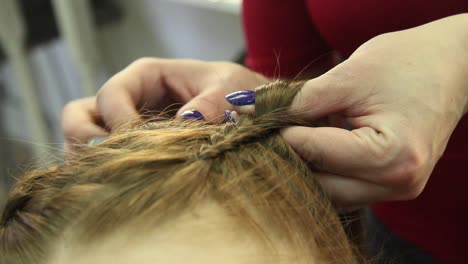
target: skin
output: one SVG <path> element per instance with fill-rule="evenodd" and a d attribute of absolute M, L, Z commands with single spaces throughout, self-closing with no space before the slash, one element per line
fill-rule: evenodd
<path fill-rule="evenodd" d="M 107 81 L 95 97 L 86 98 L 70 102 L 64 108 L 62 115 L 62 126 L 64 133 L 66 151 L 72 151 L 74 143 L 85 143 L 95 137 L 101 137 L 125 123 L 140 117 L 139 113 L 147 110 L 154 111 L 161 111 L 174 104 L 183 105 L 178 111 L 179 116 L 184 110 L 196 109 L 202 113 L 207 120 L 218 121 L 224 119 L 224 110 L 233 108 L 224 99 L 225 94 L 242 89 L 249 89 L 268 82 L 267 78 L 236 64 L 224 62 L 208 62 L 188 60 L 169 60 L 153 58 L 143 58 L 136 61 Z"/>
<path fill-rule="evenodd" d="M 468 105 L 468 13 L 442 19 L 416 28 L 381 35 L 365 43 L 349 58 L 318 78 L 309 80 L 293 103 L 293 109 L 302 113 L 308 119 L 328 119 L 330 126 L 318 128 L 294 127 L 283 130 L 283 136 L 298 153 L 321 170 L 318 179 L 324 188 L 338 204 L 344 207 L 360 206 L 378 201 L 402 200 L 413 199 L 421 193 L 435 165 L 442 154 L 456 125 L 467 111 Z M 130 66 L 115 76 L 101 89 L 96 97 L 72 103 L 64 109 L 63 127 L 69 150 L 71 140 L 83 142 L 106 133 L 102 124 L 109 130 L 130 119 L 137 118 L 137 110 L 143 105 L 154 107 L 167 105 L 167 101 L 186 103 L 179 112 L 192 108 L 199 110 L 210 120 L 218 121 L 225 109 L 234 109 L 240 113 L 253 111 L 254 106 L 235 108 L 226 104 L 223 97 L 232 91 L 251 89 L 269 80 L 242 67 L 227 63 L 210 63 L 190 61 L 168 61 L 156 59 L 145 59 Z M 344 121 L 354 127 L 350 131 L 339 127 Z M 169 95 L 171 100 L 162 100 Z"/>
<path fill-rule="evenodd" d="M 320 177 L 321 183 L 337 202 L 346 206 L 355 206 L 383 200 L 406 200 L 416 198 L 422 191 L 435 165 L 443 153 L 451 134 L 460 120 L 467 112 L 468 96 L 468 14 L 451 17 L 408 30 L 382 35 L 364 44 L 347 60 L 320 77 L 309 81 L 293 103 L 293 108 L 304 113 L 306 117 L 312 119 L 333 113 L 337 114 L 354 128 L 350 131 L 334 127 L 315 128 L 293 127 L 283 131 L 283 136 L 301 156 L 312 162 L 324 172 Z"/>
<path fill-rule="evenodd" d="M 184 264 L 188 263 L 199 264 L 217 264 L 222 263 L 231 264 L 258 264 L 315 263 L 309 258 L 297 258 L 292 255 L 294 251 L 279 239 L 274 240 L 275 245 L 280 251 L 274 252 L 266 248 L 262 241 L 257 237 L 234 222 L 221 207 L 214 203 L 207 202 L 192 210 L 185 213 L 181 216 L 151 230 L 135 234 L 135 230 L 127 228 L 122 229 L 99 241 L 84 245 L 75 245 L 61 241 L 55 250 L 55 254 L 48 263 L 53 264 L 65 263 L 74 264 L 85 264 L 89 263 L 100 264 L 112 263 L 117 264 L 135 263 L 146 264 Z"/>

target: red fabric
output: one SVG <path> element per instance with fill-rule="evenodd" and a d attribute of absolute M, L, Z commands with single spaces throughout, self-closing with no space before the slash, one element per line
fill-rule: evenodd
<path fill-rule="evenodd" d="M 244 2 L 243 14 L 247 43 L 247 57 L 246 64 L 251 68 L 268 76 L 277 77 L 281 76 L 286 77 L 293 77 L 317 57 L 331 50 L 315 29 L 310 19 L 305 1 L 275 0 L 248 0 Z"/>
<path fill-rule="evenodd" d="M 389 0 L 385 1 L 365 0 L 343 1 L 337 0 L 244 0 L 243 13 L 247 47 L 247 65 L 257 71 L 269 76 L 282 77 L 293 77 L 316 58 L 334 49 L 344 56 L 348 56 L 363 43 L 375 36 L 383 33 L 411 28 L 437 19 L 460 13 L 468 12 L 468 1 L 454 0 L 435 1 L 419 0 L 406 1 L 402 0 Z M 396 234 L 418 246 L 443 263 L 468 263 L 468 254 L 462 251 L 468 246 L 468 222 L 464 220 L 468 213 L 468 115 L 459 124 L 451 138 L 444 155 L 436 166 L 424 191 L 418 198 L 412 201 L 382 203 L 372 206 L 380 220 Z"/>

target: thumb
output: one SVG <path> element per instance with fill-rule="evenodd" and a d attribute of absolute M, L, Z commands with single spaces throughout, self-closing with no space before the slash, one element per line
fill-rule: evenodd
<path fill-rule="evenodd" d="M 382 154 L 385 154 L 386 138 L 371 128 L 366 127 L 357 129 L 350 131 L 345 129 L 330 127 L 315 127 L 317 128 L 295 126 L 283 129 L 281 133 L 284 138 L 297 153 L 306 161 L 319 170 L 331 173 L 364 179 L 375 182 L 379 164 L 382 160 Z"/>
<path fill-rule="evenodd" d="M 322 117 L 330 115 L 337 112 L 343 111 L 352 105 L 351 97 L 352 93 L 347 81 L 339 74 L 332 70 L 316 78 L 307 81 L 295 97 L 290 107 L 291 110 L 301 115 L 310 120 L 315 120 Z"/>
<path fill-rule="evenodd" d="M 305 119 L 314 120 L 345 110 L 352 105 L 351 89 L 349 85 L 347 85 L 347 80 L 337 71 L 335 66 L 335 68 L 319 77 L 310 80 L 305 83 L 292 102 L 290 108 L 293 112 L 299 114 Z M 250 105 L 238 104 L 231 102 L 235 110 L 240 113 L 253 114 L 255 113 L 255 105 Z M 238 91 L 227 96 L 228 97 L 236 95 L 246 91 Z"/>

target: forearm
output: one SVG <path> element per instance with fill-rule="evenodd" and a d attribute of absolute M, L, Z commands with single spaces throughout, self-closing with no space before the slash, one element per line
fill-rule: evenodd
<path fill-rule="evenodd" d="M 462 48 L 464 51 L 463 55 L 461 57 L 464 63 L 463 70 L 462 77 L 464 81 L 464 88 L 466 101 L 465 105 L 464 114 L 468 114 L 468 13 L 467 13 L 460 15 L 460 19 L 464 22 L 459 23 L 462 24 L 460 31 Z"/>
<path fill-rule="evenodd" d="M 458 87 L 460 100 L 462 100 L 462 105 L 464 106 L 462 115 L 465 115 L 468 111 L 468 13 L 465 13 L 441 19 L 425 25 L 421 26 L 421 29 L 426 30 L 427 34 L 431 34 L 436 37 L 434 45 L 439 45 L 444 46 L 443 52 L 447 53 L 440 56 L 448 56 L 447 65 L 442 65 L 448 68 L 453 74 L 453 84 Z"/>
<path fill-rule="evenodd" d="M 460 65 L 459 71 L 462 88 L 463 92 L 461 96 L 464 96 L 465 100 L 465 105 L 463 114 L 465 115 L 468 111 L 468 12 L 463 14 L 452 17 L 454 19 L 449 22 L 453 24 L 453 26 L 456 33 L 454 33 L 455 37 L 458 41 L 458 44 L 460 51 L 459 61 Z"/>

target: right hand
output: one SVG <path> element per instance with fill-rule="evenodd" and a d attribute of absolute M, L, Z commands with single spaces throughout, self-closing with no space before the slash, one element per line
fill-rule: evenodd
<path fill-rule="evenodd" d="M 223 111 L 233 107 L 224 100 L 225 95 L 235 91 L 252 89 L 269 81 L 263 76 L 237 64 L 226 62 L 208 62 L 189 60 L 172 60 L 153 58 L 144 58 L 136 61 L 107 81 L 98 92 L 97 96 L 73 101 L 65 106 L 62 116 L 62 128 L 64 132 L 65 144 L 65 151 L 72 151 L 74 145 L 88 142 L 92 138 L 105 136 L 109 132 L 130 121 L 140 119 L 140 112 L 146 110 L 155 111 L 162 110 L 170 105 L 178 103 L 183 105 L 176 114 L 181 115 L 184 111 L 194 109 L 198 111 L 209 121 L 220 121 L 223 117 Z"/>

